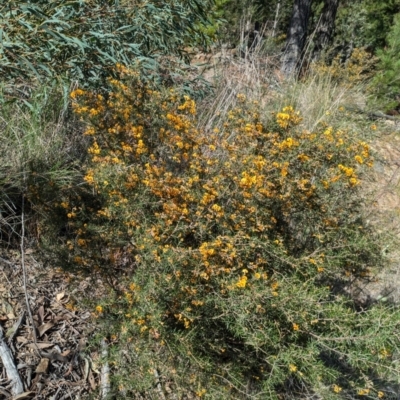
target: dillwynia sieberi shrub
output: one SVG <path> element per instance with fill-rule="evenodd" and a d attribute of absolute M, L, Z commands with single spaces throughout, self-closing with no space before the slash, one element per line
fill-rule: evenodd
<path fill-rule="evenodd" d="M 361 217 L 360 182 L 364 169 L 372 165 L 369 146 L 347 132 L 322 123 L 312 132 L 303 129 L 301 115 L 289 105 L 265 123 L 258 103 L 238 94 L 236 105 L 212 131 L 199 128 L 195 102 L 173 90 L 162 94 L 141 83 L 138 75 L 118 65 L 121 79 L 110 79 L 110 92 L 106 95 L 77 89 L 71 93 L 74 111 L 87 124 L 85 134 L 91 141 L 88 160 L 84 168 L 85 194 L 74 195 L 67 191 L 53 209 L 67 221 L 59 243 L 61 258 L 77 269 L 114 278 L 115 291 L 96 308 L 99 319 L 107 322 L 113 352 L 115 389 L 125 396 L 148 392 L 160 381 L 162 389 L 181 395 L 190 392 L 205 398 L 279 398 L 317 393 L 326 399 L 362 393 L 381 398 L 393 367 L 396 342 L 392 333 L 398 324 L 390 311 L 379 305 L 361 313 L 340 289 L 343 282 L 352 277 L 365 275 L 380 263 L 378 246 Z M 378 326 L 369 322 L 379 315 Z"/>

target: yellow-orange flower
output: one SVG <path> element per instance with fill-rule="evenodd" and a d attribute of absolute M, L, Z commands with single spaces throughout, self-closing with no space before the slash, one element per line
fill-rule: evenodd
<path fill-rule="evenodd" d="M 340 393 L 342 390 L 342 388 L 336 384 L 335 383 L 332 387 L 332 390 L 336 393 Z"/>
<path fill-rule="evenodd" d="M 237 287 L 240 288 L 245 288 L 247 283 L 247 279 L 248 279 L 246 275 L 243 275 L 236 284 Z"/>

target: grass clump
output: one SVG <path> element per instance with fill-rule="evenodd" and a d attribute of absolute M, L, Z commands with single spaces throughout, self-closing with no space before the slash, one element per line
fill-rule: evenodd
<path fill-rule="evenodd" d="M 360 179 L 373 162 L 368 145 L 355 134 L 321 120 L 312 131 L 302 125 L 302 116 L 289 104 L 266 118 L 259 103 L 238 93 L 235 105 L 212 128 L 200 128 L 195 101 L 174 90 L 160 92 L 142 83 L 138 73 L 118 65 L 119 79 L 109 79 L 110 90 L 107 94 L 77 89 L 71 93 L 74 111 L 86 124 L 85 134 L 91 141 L 79 191 L 63 191 L 49 212 L 53 220 L 65 224 L 56 245 L 59 256 L 67 266 L 108 277 L 114 288 L 95 310 L 100 322 L 104 321 L 112 350 L 115 394 L 131 397 L 155 395 L 157 382 L 180 397 L 190 394 L 210 399 L 255 398 L 305 398 L 317 395 L 325 399 L 344 398 L 363 394 L 381 398 L 394 377 L 397 347 L 398 312 L 379 305 L 364 310 L 345 294 L 344 285 L 351 278 L 364 276 L 382 263 L 377 238 L 363 220 Z"/>
<path fill-rule="evenodd" d="M 68 100 L 59 85 L 54 84 L 32 89 L 29 95 L 18 97 L 13 97 L 3 88 L 0 93 L 0 140 L 2 144 L 0 150 L 0 198 L 1 222 L 0 229 L 1 233 L 0 240 L 2 244 L 10 243 L 17 239 L 21 228 L 20 223 L 21 212 L 25 211 L 28 220 L 29 232 L 32 236 L 40 236 L 40 211 L 47 207 L 49 199 L 53 197 L 60 187 L 70 185 L 74 182 L 77 175 L 79 161 L 86 157 L 86 149 L 75 117 L 68 111 Z M 40 203 L 37 191 L 40 187 Z M 36 206 L 38 213 L 33 212 Z"/>

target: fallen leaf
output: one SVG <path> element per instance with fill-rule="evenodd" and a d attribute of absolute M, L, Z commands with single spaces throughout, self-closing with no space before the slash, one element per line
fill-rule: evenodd
<path fill-rule="evenodd" d="M 26 338 L 22 336 L 18 336 L 17 335 L 16 340 L 18 343 L 23 343 L 23 344 L 28 342 L 28 338 L 27 340 Z"/>
<path fill-rule="evenodd" d="M 59 361 L 65 363 L 66 363 L 69 361 L 67 357 L 62 356 L 61 354 L 54 350 L 50 352 L 41 352 L 42 356 L 46 357 L 53 361 Z"/>
<path fill-rule="evenodd" d="M 40 323 L 43 323 L 44 319 L 44 307 L 42 306 L 40 306 L 37 312 L 37 314 L 39 318 Z"/>
<path fill-rule="evenodd" d="M 9 314 L 13 314 L 14 310 L 13 306 L 11 304 L 6 298 L 2 297 L 0 302 L 3 313 L 7 315 Z"/>
<path fill-rule="evenodd" d="M 8 338 L 12 336 L 15 332 L 16 328 L 15 329 L 15 325 L 11 327 L 7 330 L 7 331 L 5 336 Z"/>
<path fill-rule="evenodd" d="M 72 350 L 68 349 L 61 353 L 62 356 L 66 357 L 72 352 L 70 351 Z"/>
<path fill-rule="evenodd" d="M 25 316 L 25 313 L 23 313 L 20 317 L 14 324 L 14 325 L 7 330 L 6 335 L 7 338 L 13 338 L 16 334 Z"/>
<path fill-rule="evenodd" d="M 15 319 L 16 318 L 15 314 L 11 312 L 12 313 L 7 314 L 8 319 Z"/>
<path fill-rule="evenodd" d="M 88 379 L 89 382 L 92 389 L 93 390 L 95 390 L 97 386 L 95 380 L 95 378 L 94 378 L 92 370 L 89 370 Z"/>
<path fill-rule="evenodd" d="M 49 359 L 47 358 L 42 358 L 38 366 L 37 367 L 35 372 L 38 374 L 46 374 L 48 369 L 49 363 Z"/>
<path fill-rule="evenodd" d="M 10 393 L 0 387 L 0 395 L 1 393 L 4 397 L 6 399 L 11 397 Z"/>
<path fill-rule="evenodd" d="M 34 343 L 29 343 L 27 346 L 32 349 L 37 349 L 35 348 L 44 349 L 49 348 L 54 346 L 54 344 L 49 342 L 37 342 L 36 344 Z"/>
<path fill-rule="evenodd" d="M 30 392 L 25 392 L 21 394 L 17 395 L 14 398 L 13 396 L 13 400 L 21 400 L 30 398 L 34 396 L 35 394 L 35 392 L 29 391 Z"/>
<path fill-rule="evenodd" d="M 56 296 L 56 300 L 59 301 L 65 296 L 65 292 L 60 292 L 62 293 L 58 293 Z"/>
<path fill-rule="evenodd" d="M 86 344 L 86 338 L 83 338 L 83 337 L 79 339 L 79 343 L 78 346 L 79 350 L 83 350 L 85 348 Z"/>
<path fill-rule="evenodd" d="M 172 390 L 168 382 L 167 384 L 166 382 L 165 387 L 165 391 L 168 393 L 172 393 Z"/>
<path fill-rule="evenodd" d="M 51 329 L 54 325 L 53 323 L 49 322 L 38 327 L 39 338 L 40 337 L 48 330 Z"/>
<path fill-rule="evenodd" d="M 90 312 L 86 312 L 82 314 L 80 318 L 84 320 L 85 319 L 87 319 L 91 317 L 91 316 Z"/>
<path fill-rule="evenodd" d="M 89 358 L 84 357 L 84 378 L 82 379 L 87 380 L 89 374 L 90 368 L 90 363 L 88 359 Z"/>

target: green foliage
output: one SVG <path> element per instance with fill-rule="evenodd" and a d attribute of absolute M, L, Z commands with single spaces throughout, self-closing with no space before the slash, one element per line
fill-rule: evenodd
<path fill-rule="evenodd" d="M 257 0 L 220 0 L 215 3 L 216 16 L 222 18 L 214 26 L 218 38 L 224 43 L 235 44 L 239 43 L 242 34 L 252 36 L 256 23 L 259 31 L 265 28 L 265 37 L 268 38 L 273 26 L 276 15 L 277 5 L 280 2 L 277 24 L 276 36 L 286 34 L 292 11 L 292 1 L 268 1 L 268 2 Z"/>
<path fill-rule="evenodd" d="M 203 30 L 207 37 L 214 39 L 217 37 L 217 34 L 226 21 L 223 19 L 226 12 L 225 8 L 231 0 L 216 0 L 213 6 L 212 11 L 208 13 L 209 24 L 205 26 L 201 26 L 202 31 Z"/>
<path fill-rule="evenodd" d="M 395 335 L 399 322 L 398 311 L 378 305 L 360 313 L 355 303 L 345 295 L 342 287 L 355 277 L 362 277 L 381 264 L 377 239 L 363 221 L 361 214 L 360 178 L 364 167 L 371 166 L 369 146 L 351 133 L 322 122 L 311 131 L 304 129 L 300 114 L 289 106 L 265 121 L 259 105 L 238 94 L 237 104 L 208 131 L 198 128 L 195 101 L 174 91 L 161 93 L 142 83 L 137 73 L 118 66 L 121 79 L 110 79 L 111 89 L 107 96 L 79 89 L 72 92 L 75 113 L 87 123 L 85 134 L 91 141 L 79 193 L 64 189 L 48 202 L 50 221 L 65 224 L 52 250 L 60 252 L 59 262 L 92 274 L 99 273 L 114 282 L 115 290 L 96 307 L 97 316 L 107 324 L 114 367 L 114 390 L 122 396 L 133 398 L 138 391 L 151 398 L 156 374 L 162 376 L 179 396 L 191 394 L 212 399 L 253 398 L 294 398 L 314 394 L 326 399 L 337 399 L 364 393 L 378 397 L 395 376 L 395 365 L 399 343 Z M 41 194 L 39 180 L 34 191 Z"/>
<path fill-rule="evenodd" d="M 333 47 L 335 48 L 334 55 L 340 54 L 341 58 L 345 60 L 350 56 L 354 48 L 362 48 L 366 46 L 366 36 L 368 12 L 366 9 L 363 0 L 359 1 L 353 1 L 345 3 L 340 3 L 336 19 L 336 27 Z"/>
<path fill-rule="evenodd" d="M 377 68 L 378 72 L 372 82 L 372 87 L 376 94 L 381 105 L 387 110 L 388 110 L 398 107 L 400 103 L 400 61 L 399 57 L 400 49 L 400 14 L 397 14 L 394 20 L 394 24 L 387 38 L 387 47 L 379 51 L 377 55 L 380 60 Z"/>
<path fill-rule="evenodd" d="M 373 0 L 365 0 L 365 7 L 367 11 L 366 30 L 364 40 L 365 44 L 374 50 L 381 49 L 388 44 L 387 37 L 394 23 L 394 16 L 400 12 L 400 1 L 398 0 L 377 1 Z"/>
<path fill-rule="evenodd" d="M 132 3 L 123 5 L 117 0 L 102 1 L 98 0 L 83 1 L 79 0 L 65 1 L 61 0 L 53 1 L 40 0 L 38 1 L 6 1 L 0 7 L 0 18 L 2 22 L 0 29 L 0 74 L 6 79 L 18 80 L 35 78 L 40 80 L 50 77 L 66 77 L 70 80 L 79 80 L 81 86 L 91 86 L 103 83 L 105 77 L 112 74 L 112 68 L 118 62 L 127 65 L 137 62 L 151 75 L 159 78 L 158 63 L 166 56 L 183 56 L 185 46 L 205 43 L 205 35 L 196 27 L 199 23 L 207 24 L 206 13 L 207 1 L 190 0 L 186 1 L 147 1 L 142 4 Z"/>
<path fill-rule="evenodd" d="M 386 38 L 393 24 L 394 19 L 394 15 L 400 11 L 400 4 L 399 0 L 382 1 L 368 0 L 358 0 L 356 1 L 342 1 L 339 6 L 338 13 L 336 20 L 336 28 L 334 46 L 334 55 L 340 54 L 343 59 L 349 58 L 354 48 L 365 48 L 370 52 L 375 54 L 378 50 L 383 48 L 387 43 Z"/>

